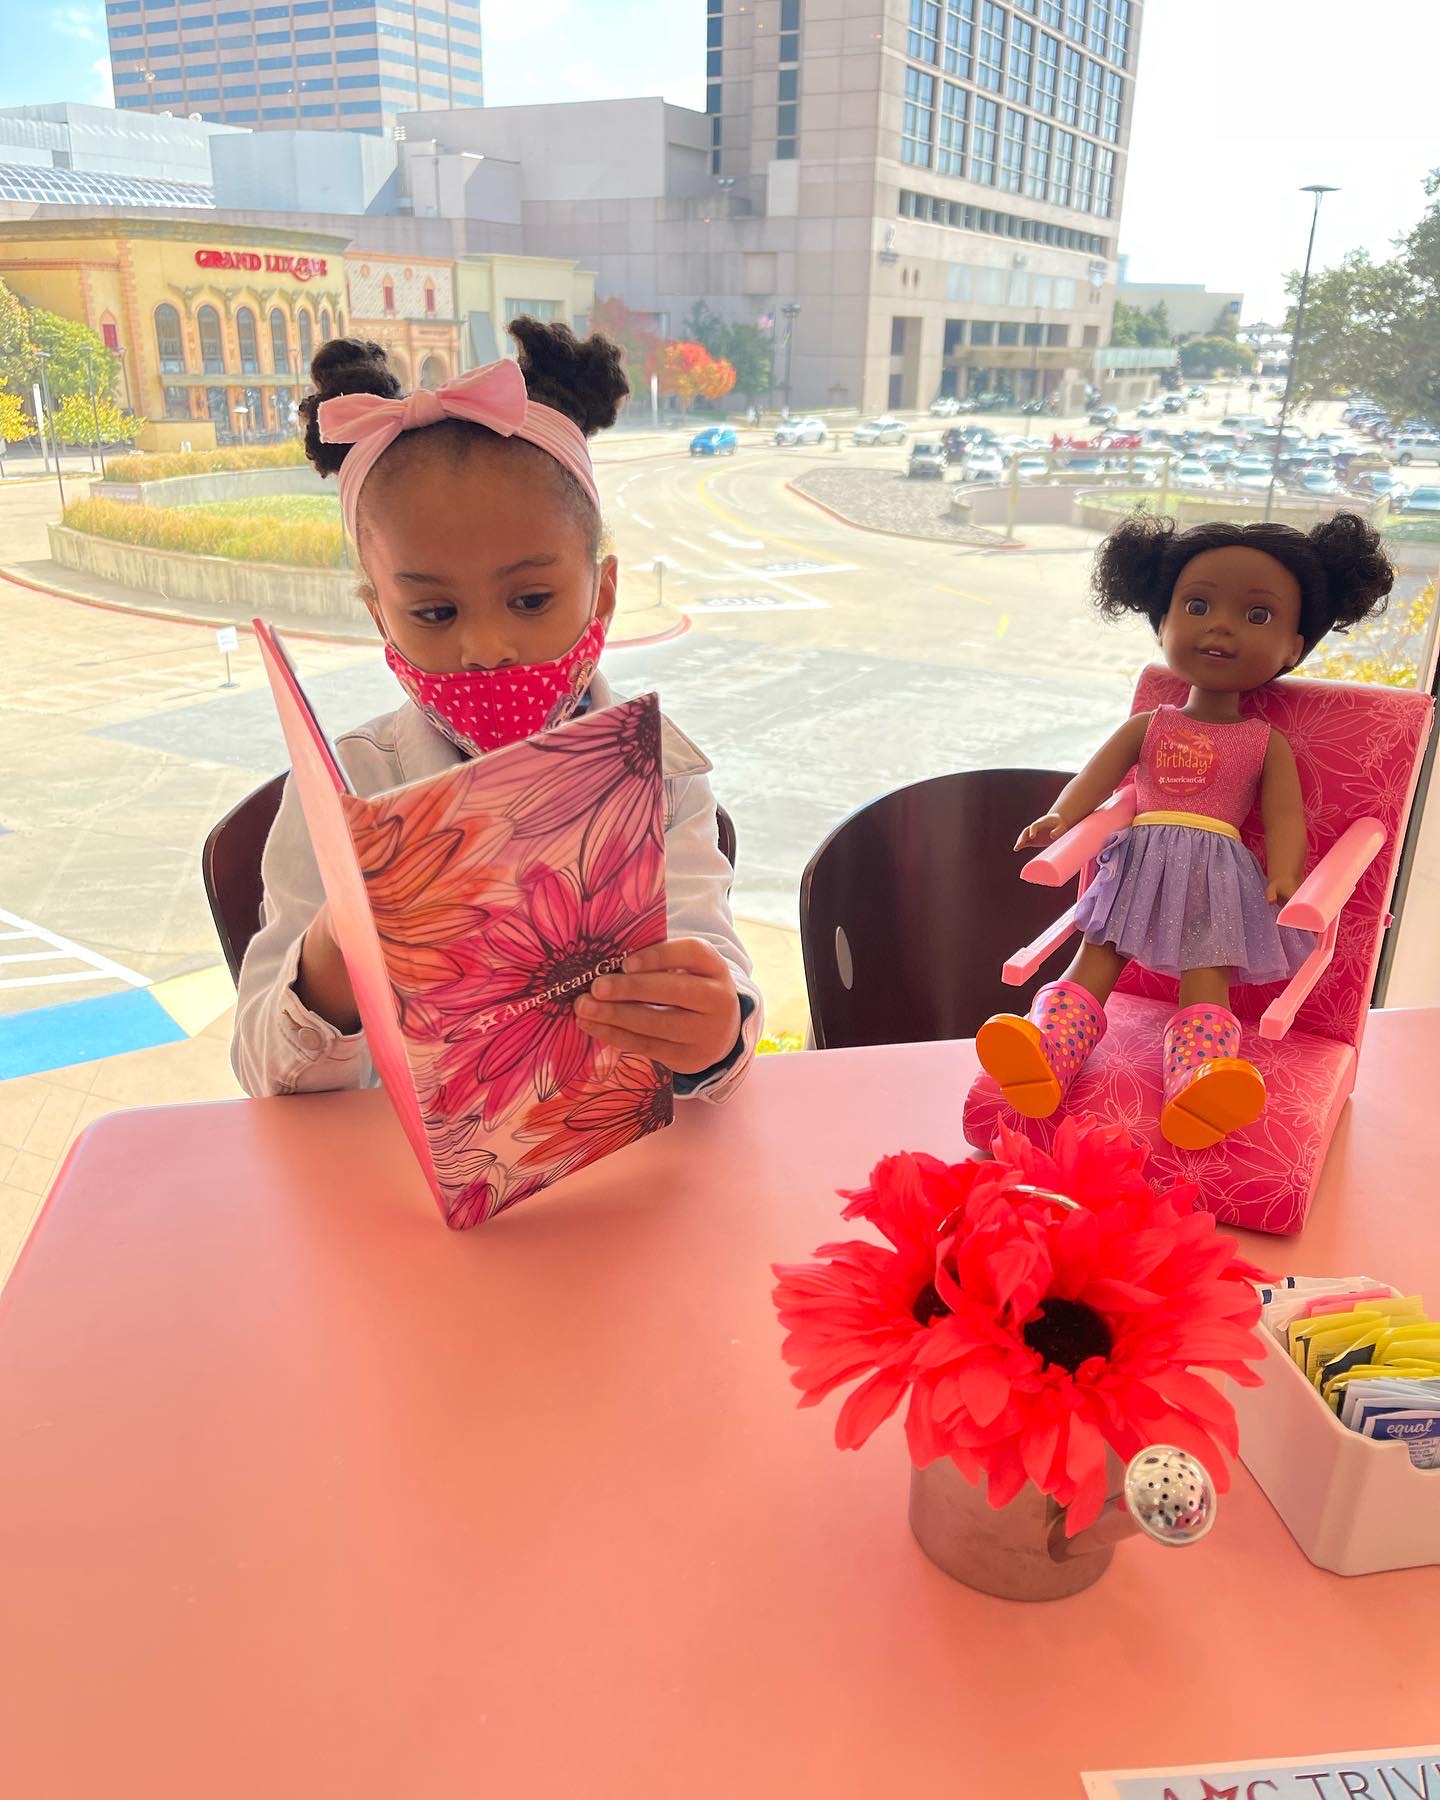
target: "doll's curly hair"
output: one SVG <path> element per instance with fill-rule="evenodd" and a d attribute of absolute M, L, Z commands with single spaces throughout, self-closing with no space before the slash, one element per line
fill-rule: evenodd
<path fill-rule="evenodd" d="M 1157 631 L 1170 606 L 1173 589 L 1187 563 L 1205 551 L 1240 546 L 1264 552 L 1293 573 L 1301 589 L 1300 631 L 1307 655 L 1330 630 L 1343 630 L 1383 610 L 1396 576 L 1376 531 L 1357 514 L 1341 510 L 1306 533 L 1282 523 L 1258 522 L 1242 525 L 1217 520 L 1180 531 L 1174 520 L 1141 514 L 1125 521 L 1103 541 L 1097 553 L 1091 581 L 1095 602 L 1103 615 L 1115 620 L 1129 613 L 1143 613 Z"/>

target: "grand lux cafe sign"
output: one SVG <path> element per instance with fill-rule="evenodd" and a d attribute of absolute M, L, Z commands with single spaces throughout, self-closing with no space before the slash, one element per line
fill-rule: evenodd
<path fill-rule="evenodd" d="M 213 249 L 200 249 L 195 252 L 194 259 L 198 267 L 206 269 L 226 269 L 287 275 L 302 281 L 327 275 L 327 263 L 325 258 L 281 253 L 261 253 Z"/>

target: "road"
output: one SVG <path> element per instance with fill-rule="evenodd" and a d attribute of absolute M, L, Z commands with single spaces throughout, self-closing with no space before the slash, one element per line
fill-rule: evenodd
<path fill-rule="evenodd" d="M 609 651 L 606 666 L 622 692 L 657 688 L 668 711 L 715 761 L 715 789 L 736 820 L 740 849 L 735 910 L 755 927 L 778 990 L 797 993 L 796 894 L 803 865 L 824 836 L 853 808 L 898 785 L 944 771 L 995 765 L 1073 768 L 1124 714 L 1134 674 L 1153 642 L 1142 623 L 1101 624 L 1087 605 L 1088 545 L 1057 527 L 1042 550 L 985 552 L 864 532 L 834 519 L 786 485 L 803 468 L 832 460 L 830 451 L 777 450 L 752 438 L 735 458 L 691 460 L 683 451 L 600 453 L 601 482 L 624 583 L 655 587 L 655 558 L 665 558 L 664 600 L 684 610 L 690 630 L 662 644 Z M 0 907 L 92 959 L 62 965 L 80 979 L 63 988 L 29 982 L 62 964 L 0 965 L 0 1013 L 107 990 L 120 980 L 103 963 L 153 981 L 219 960 L 199 877 L 199 852 L 211 824 L 286 758 L 254 647 L 244 637 L 229 690 L 209 630 L 86 608 L 0 583 L 0 616 Z M 323 720 L 337 732 L 395 704 L 397 689 L 370 647 L 299 643 L 296 658 Z M 33 532 L 46 505 L 37 488 L 0 493 L 0 530 L 16 506 Z M 901 450 L 846 451 L 844 461 L 900 468 Z"/>

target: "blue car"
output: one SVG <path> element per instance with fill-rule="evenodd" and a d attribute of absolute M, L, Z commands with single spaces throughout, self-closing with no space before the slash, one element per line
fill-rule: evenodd
<path fill-rule="evenodd" d="M 735 430 L 727 426 L 716 426 L 702 430 L 692 438 L 689 448 L 691 456 L 699 454 L 712 455 L 734 455 L 739 444 Z"/>

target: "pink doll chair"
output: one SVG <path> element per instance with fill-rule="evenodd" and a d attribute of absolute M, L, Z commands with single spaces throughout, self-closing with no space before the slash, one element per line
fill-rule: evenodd
<path fill-rule="evenodd" d="M 1317 949 L 1287 985 L 1232 990 L 1231 1006 L 1246 1028 L 1242 1053 L 1255 1062 L 1267 1084 L 1267 1106 L 1259 1121 L 1204 1151 L 1182 1152 L 1161 1137 L 1161 1044 L 1166 1022 L 1178 1003 L 1176 982 L 1130 965 L 1107 1005 L 1108 1030 L 1054 1116 L 1022 1119 L 1004 1101 L 995 1080 L 983 1074 L 972 1087 L 963 1110 L 965 1135 L 975 1148 L 987 1150 L 1001 1121 L 1046 1147 L 1067 1111 L 1121 1123 L 1150 1146 L 1149 1172 L 1155 1180 L 1188 1179 L 1199 1184 L 1203 1204 L 1225 1222 L 1272 1233 L 1294 1234 L 1304 1223 L 1340 1112 L 1351 1092 L 1399 859 L 1433 714 L 1431 697 L 1417 692 L 1291 677 L 1247 697 L 1243 708 L 1284 732 L 1296 755 L 1306 812 L 1311 860 L 1305 881 L 1281 914 L 1281 922 L 1317 932 Z M 1127 787 L 1023 867 L 1022 879 L 1057 888 L 1078 874 L 1086 886 L 1094 854 L 1135 813 L 1134 789 Z M 1005 981 L 1022 984 L 1074 932 L 1073 909 L 1005 965 Z M 1188 689 L 1165 669 L 1151 666 L 1137 684 L 1134 711 L 1185 702 Z M 1263 836 L 1257 807 L 1242 835 L 1263 859 Z"/>

